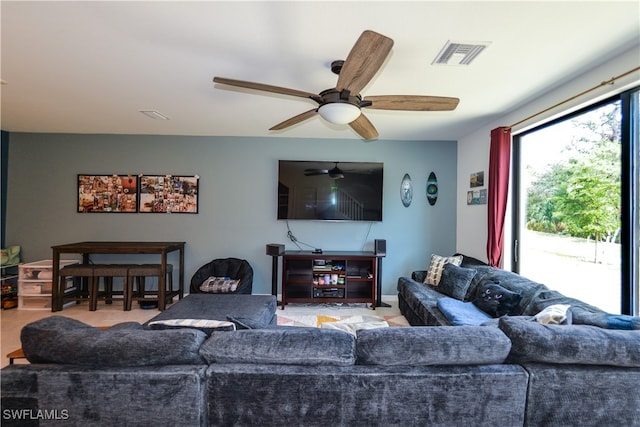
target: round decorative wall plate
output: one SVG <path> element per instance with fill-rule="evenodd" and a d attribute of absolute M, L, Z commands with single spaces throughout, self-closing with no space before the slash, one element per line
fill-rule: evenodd
<path fill-rule="evenodd" d="M 400 192 L 401 200 L 404 206 L 407 207 L 411 204 L 413 196 L 413 188 L 411 178 L 407 172 L 402 179 L 401 184 Z"/>
<path fill-rule="evenodd" d="M 426 193 L 428 202 L 432 207 L 436 203 L 438 195 L 438 185 L 437 178 L 434 172 L 431 172 L 428 177 L 426 187 Z"/>

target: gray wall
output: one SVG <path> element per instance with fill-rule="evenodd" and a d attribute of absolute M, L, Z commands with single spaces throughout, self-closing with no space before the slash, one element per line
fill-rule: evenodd
<path fill-rule="evenodd" d="M 284 243 L 288 251 L 298 249 L 287 238 L 287 223 L 276 219 L 277 161 L 281 159 L 305 160 L 384 161 L 384 222 L 373 223 L 289 221 L 290 228 L 299 241 L 327 250 L 373 250 L 373 239 L 387 239 L 387 256 L 383 261 L 382 294 L 395 294 L 397 278 L 414 270 L 426 268 L 431 253 L 448 254 L 455 252 L 456 234 L 456 177 L 457 143 L 449 141 L 375 141 L 278 138 L 241 138 L 170 136 L 44 134 L 10 133 L 6 228 L 6 244 L 21 244 L 25 262 L 51 258 L 50 246 L 87 240 L 119 240 L 186 241 L 185 269 L 187 282 L 199 266 L 215 258 L 233 256 L 247 259 L 255 269 L 254 293 L 271 293 L 271 258 L 265 255 L 265 243 Z M 77 214 L 77 174 L 109 174 L 113 173 L 195 175 L 200 177 L 199 214 Z M 414 199 L 410 207 L 405 208 L 400 201 L 400 180 L 408 172 L 414 181 Z M 439 199 L 435 206 L 429 206 L 426 200 L 426 179 L 432 170 L 439 178 Z M 144 256 L 136 256 L 135 262 L 149 262 Z M 122 259 L 113 256 L 105 260 L 116 261 Z"/>

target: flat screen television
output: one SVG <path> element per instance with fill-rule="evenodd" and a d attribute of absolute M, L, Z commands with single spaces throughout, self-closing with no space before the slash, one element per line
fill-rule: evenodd
<path fill-rule="evenodd" d="M 362 221 L 377 222 L 382 221 L 383 193 L 383 163 L 379 162 L 304 161 L 293 160 L 279 160 L 277 200 L 277 213 L 278 219 L 345 221 Z"/>

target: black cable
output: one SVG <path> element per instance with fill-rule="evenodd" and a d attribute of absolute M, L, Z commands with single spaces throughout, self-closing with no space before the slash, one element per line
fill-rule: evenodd
<path fill-rule="evenodd" d="M 287 229 L 287 236 L 291 242 L 292 242 L 301 250 L 303 250 L 300 244 L 304 245 L 315 250 L 317 248 L 316 247 L 300 241 L 295 237 L 291 230 L 289 226 L 288 220 L 286 221 Z"/>

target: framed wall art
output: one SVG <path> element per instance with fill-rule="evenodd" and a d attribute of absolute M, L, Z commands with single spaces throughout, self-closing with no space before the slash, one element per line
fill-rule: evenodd
<path fill-rule="evenodd" d="M 140 175 L 140 199 L 138 212 L 143 213 L 185 213 L 198 214 L 198 206 L 199 176 L 159 175 Z"/>
<path fill-rule="evenodd" d="M 413 188 L 412 181 L 410 176 L 407 172 L 403 177 L 401 182 L 400 195 L 402 203 L 404 207 L 409 207 L 412 201 L 413 195 Z"/>
<path fill-rule="evenodd" d="M 137 212 L 138 204 L 138 181 L 136 175 L 88 175 L 78 174 L 78 195 L 77 212 L 82 213 L 133 213 Z"/>
<path fill-rule="evenodd" d="M 470 177 L 470 186 L 471 188 L 484 186 L 484 171 L 479 171 L 481 172 L 476 172 L 471 174 Z"/>
<path fill-rule="evenodd" d="M 433 170 L 429 175 L 427 180 L 426 189 L 426 193 L 428 202 L 432 207 L 436 203 L 438 195 L 438 183 L 437 178 Z"/>
<path fill-rule="evenodd" d="M 467 205 L 476 205 L 487 204 L 487 189 L 481 189 L 479 190 L 473 190 L 467 192 Z"/>

